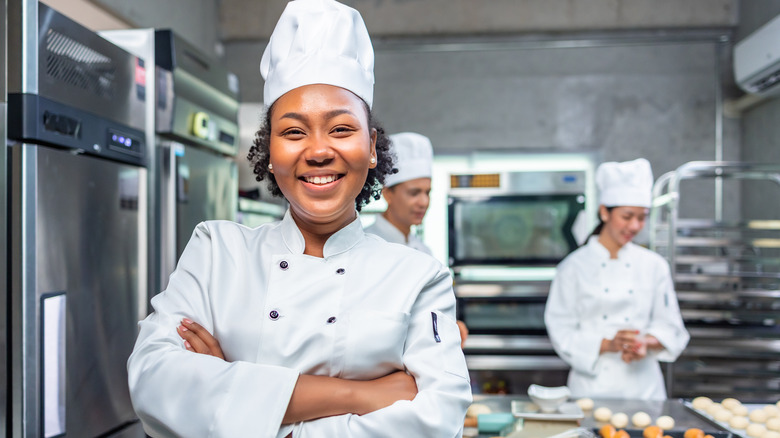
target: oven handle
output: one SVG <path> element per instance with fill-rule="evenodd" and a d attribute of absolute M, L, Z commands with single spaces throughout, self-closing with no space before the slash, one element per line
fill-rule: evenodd
<path fill-rule="evenodd" d="M 473 350 L 531 350 L 538 351 L 540 350 L 554 352 L 552 344 L 549 338 L 545 336 L 523 336 L 501 335 L 487 335 L 475 334 L 467 337 L 463 347 L 464 351 Z"/>
<path fill-rule="evenodd" d="M 556 356 L 525 356 L 503 355 L 466 355 L 467 368 L 472 371 L 481 370 L 566 370 L 570 368 L 566 362 Z"/>

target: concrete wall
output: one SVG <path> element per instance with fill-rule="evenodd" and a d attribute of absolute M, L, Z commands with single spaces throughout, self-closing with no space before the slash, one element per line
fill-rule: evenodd
<path fill-rule="evenodd" d="M 149 0 L 89 0 L 137 28 L 151 28 L 172 29 L 185 39 L 213 56 L 221 56 L 222 50 L 218 19 L 219 11 L 218 0 L 169 0 L 165 1 Z"/>
<path fill-rule="evenodd" d="M 768 163 L 780 163 L 780 124 L 776 121 L 780 120 L 780 99 L 773 97 L 744 113 L 741 120 L 742 134 L 741 142 L 742 152 L 741 158 L 745 161 Z M 743 213 L 745 218 L 780 219 L 780 188 L 775 184 L 765 183 L 743 183 L 742 193 Z M 740 24 L 736 31 L 739 39 L 743 38 L 748 35 L 780 13 L 780 0 L 750 0 L 741 2 L 740 11 Z"/>
<path fill-rule="evenodd" d="M 437 154 L 468 154 L 474 151 L 500 151 L 512 153 L 589 152 L 604 160 L 627 160 L 642 156 L 650 159 L 656 177 L 690 160 L 714 160 L 716 156 L 716 74 L 717 58 L 715 42 L 662 42 L 627 45 L 615 39 L 614 44 L 594 47 L 558 48 L 553 44 L 500 43 L 490 49 L 472 50 L 468 43 L 455 50 L 450 46 L 431 45 L 407 50 L 392 49 L 392 45 L 376 44 L 375 113 L 388 132 L 415 131 L 430 136 Z M 239 42 L 226 44 L 226 60 L 230 69 L 239 73 L 242 80 L 243 102 L 262 102 L 262 81 L 257 67 L 263 45 Z M 687 216 L 713 217 L 715 184 L 692 184 L 682 208 Z M 725 126 L 724 154 L 729 159 L 738 159 L 738 122 L 728 120 Z M 732 189 L 727 194 L 733 205 L 738 202 L 738 193 Z"/>
<path fill-rule="evenodd" d="M 486 1 L 464 0 L 342 0 L 360 11 L 371 34 L 375 37 L 419 35 L 471 35 L 526 32 L 546 32 L 657 28 L 687 28 L 729 26 L 736 25 L 737 0 L 494 0 Z M 287 0 L 220 0 L 220 19 L 224 40 L 267 40 Z"/>

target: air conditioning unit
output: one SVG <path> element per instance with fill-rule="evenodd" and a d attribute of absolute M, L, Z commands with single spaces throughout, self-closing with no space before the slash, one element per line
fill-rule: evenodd
<path fill-rule="evenodd" d="M 734 73 L 737 84 L 748 93 L 766 95 L 780 93 L 780 14 L 766 24 L 736 44 L 734 50 Z"/>

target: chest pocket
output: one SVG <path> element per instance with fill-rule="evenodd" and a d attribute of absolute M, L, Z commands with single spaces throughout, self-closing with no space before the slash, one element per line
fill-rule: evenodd
<path fill-rule="evenodd" d="M 346 378 L 369 379 L 386 375 L 390 372 L 403 369 L 403 353 L 410 315 L 404 312 L 382 312 L 374 310 L 366 310 L 356 309 L 351 313 L 348 332 L 346 337 L 345 366 L 342 376 Z"/>

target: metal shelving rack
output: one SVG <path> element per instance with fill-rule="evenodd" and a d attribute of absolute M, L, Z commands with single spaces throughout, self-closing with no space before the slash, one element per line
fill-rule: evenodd
<path fill-rule="evenodd" d="M 780 266 L 780 219 L 726 221 L 722 219 L 722 189 L 718 193 L 717 208 L 713 219 L 694 219 L 680 217 L 680 206 L 685 200 L 680 191 L 682 182 L 697 180 L 713 180 L 717 186 L 728 180 L 763 180 L 775 183 L 778 191 L 765 194 L 769 202 L 780 202 L 780 164 L 696 161 L 687 163 L 663 175 L 656 181 L 653 191 L 653 207 L 650 217 L 650 247 L 669 261 L 683 318 L 692 340 L 679 359 L 665 368 L 669 397 L 692 397 L 703 395 L 714 397 L 734 397 L 750 401 L 774 401 L 780 398 Z"/>

